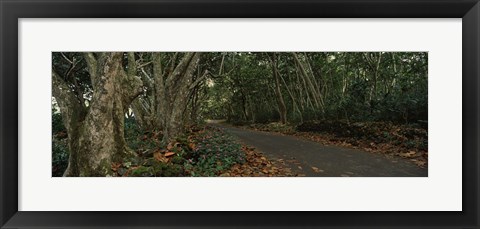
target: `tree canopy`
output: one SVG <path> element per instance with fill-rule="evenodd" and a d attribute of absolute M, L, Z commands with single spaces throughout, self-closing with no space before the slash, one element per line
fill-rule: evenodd
<path fill-rule="evenodd" d="M 68 153 L 68 165 L 63 175 L 70 176 L 109 176 L 114 174 L 111 168 L 113 164 L 139 153 L 128 144 L 129 127 L 133 126 L 140 133 L 153 133 L 158 147 L 165 147 L 190 131 L 189 126 L 201 124 L 208 120 L 218 120 L 223 119 L 232 124 L 249 124 L 278 122 L 284 125 L 301 125 L 312 121 L 335 120 L 349 124 L 357 122 L 387 122 L 400 125 L 411 124 L 422 126 L 428 124 L 428 53 L 422 52 L 199 52 L 53 52 L 52 57 L 52 101 L 54 113 L 54 132 L 59 129 L 60 121 L 67 138 L 65 148 Z"/>

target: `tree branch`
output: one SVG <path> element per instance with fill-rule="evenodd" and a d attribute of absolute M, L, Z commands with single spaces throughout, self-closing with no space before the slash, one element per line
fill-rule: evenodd
<path fill-rule="evenodd" d="M 81 105 L 79 100 L 77 98 L 74 93 L 63 79 L 52 69 L 52 93 L 56 100 L 63 118 L 64 125 L 68 129 L 76 128 L 77 123 L 85 118 L 86 111 L 85 107 Z"/>
<path fill-rule="evenodd" d="M 150 61 L 148 62 L 147 62 L 137 66 L 137 69 L 140 69 L 153 63 L 154 62 Z"/>
<path fill-rule="evenodd" d="M 169 89 L 174 89 L 174 85 L 175 85 L 177 80 L 175 80 L 173 79 L 180 77 L 178 76 L 184 75 L 185 70 L 187 69 L 191 61 L 195 54 L 196 53 L 190 52 L 185 54 L 181 61 L 173 71 L 167 78 L 165 84 L 165 88 L 171 90 Z"/>
<path fill-rule="evenodd" d="M 137 64 L 136 64 L 134 52 L 128 52 L 127 57 L 128 55 L 128 67 L 127 71 L 128 77 L 132 77 L 136 75 L 137 69 Z"/>
<path fill-rule="evenodd" d="M 143 83 L 140 77 L 136 76 L 137 70 L 134 54 L 133 52 L 128 52 L 128 68 L 126 73 L 122 68 L 119 70 L 121 74 L 123 79 L 121 83 L 124 108 L 126 110 L 132 101 L 137 97 L 143 93 Z"/>
<path fill-rule="evenodd" d="M 84 58 L 86 61 L 92 84 L 92 86 L 95 90 L 98 79 L 97 80 L 98 70 L 98 62 L 93 53 L 89 52 L 85 52 L 87 53 L 84 53 Z"/>
<path fill-rule="evenodd" d="M 195 82 L 194 82 L 190 85 L 189 90 L 193 90 L 197 85 L 205 79 L 208 74 L 209 76 L 209 71 L 207 70 L 205 70 L 202 76 L 195 80 Z"/>
<path fill-rule="evenodd" d="M 143 77 L 141 77 L 142 80 L 147 88 L 151 90 L 152 88 L 153 90 L 153 86 L 154 82 L 152 78 L 152 77 L 149 76 L 147 72 L 146 72 L 144 68 L 141 68 L 141 72 L 143 73 Z"/>

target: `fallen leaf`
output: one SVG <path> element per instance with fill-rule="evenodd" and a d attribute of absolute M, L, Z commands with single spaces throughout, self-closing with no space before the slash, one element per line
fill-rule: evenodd
<path fill-rule="evenodd" d="M 154 155 L 154 159 L 161 162 L 165 163 L 168 162 L 168 159 L 162 154 L 158 151 L 153 154 Z"/>
<path fill-rule="evenodd" d="M 311 167 L 313 171 L 317 173 L 324 172 L 324 170 L 322 170 L 316 167 Z"/>
<path fill-rule="evenodd" d="M 173 149 L 174 145 L 175 144 L 171 142 L 169 143 L 168 144 L 166 148 L 168 149 L 166 150 L 170 150 Z"/>
<path fill-rule="evenodd" d="M 410 158 L 411 157 L 415 156 L 416 152 L 414 151 L 409 151 L 411 152 L 403 153 L 398 154 L 402 157 Z"/>
<path fill-rule="evenodd" d="M 423 167 L 427 164 L 426 163 L 425 161 L 416 160 L 411 160 L 418 166 Z"/>
<path fill-rule="evenodd" d="M 119 169 L 122 164 L 120 163 L 118 163 L 114 162 L 113 164 L 112 162 L 111 169 L 116 172 L 117 170 L 118 169 Z"/>
<path fill-rule="evenodd" d="M 173 156 L 175 153 L 176 152 L 167 152 L 167 154 L 166 152 L 164 156 L 167 157 Z"/>

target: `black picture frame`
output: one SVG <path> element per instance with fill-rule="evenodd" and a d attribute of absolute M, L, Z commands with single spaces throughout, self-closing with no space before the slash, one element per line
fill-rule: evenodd
<path fill-rule="evenodd" d="M 479 153 L 478 149 L 479 113 L 479 80 L 480 6 L 477 0 L 314 0 L 308 1 L 282 0 L 175 0 L 148 0 L 138 1 L 132 0 L 100 1 L 84 0 L 0 0 L 1 33 L 0 122 L 0 204 L 0 228 L 95 228 L 145 228 L 149 227 L 170 228 L 210 227 L 225 228 L 423 228 L 480 228 L 479 217 Z M 462 176 L 463 192 L 462 201 L 463 211 L 457 212 L 286 212 L 30 212 L 18 211 L 18 75 L 18 18 L 174 18 L 379 18 L 462 18 L 462 85 L 463 159 Z"/>

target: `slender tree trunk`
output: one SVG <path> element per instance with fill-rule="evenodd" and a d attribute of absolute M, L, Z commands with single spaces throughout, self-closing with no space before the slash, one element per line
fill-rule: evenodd
<path fill-rule="evenodd" d="M 376 59 L 372 59 L 369 55 L 368 57 L 369 54 L 364 54 L 371 69 L 373 74 L 373 80 L 371 89 L 369 95 L 370 113 L 373 113 L 374 106 L 373 101 L 375 97 L 376 99 L 377 85 L 377 81 L 379 70 L 380 65 L 382 57 L 382 54 L 381 51 Z"/>
<path fill-rule="evenodd" d="M 313 77 L 309 76 L 308 72 L 307 72 L 305 67 L 298 57 L 297 53 L 292 53 L 295 61 L 297 63 L 296 65 L 299 69 L 301 73 L 300 75 L 302 76 L 306 84 L 305 86 L 305 90 L 310 91 L 311 94 L 315 105 L 315 108 L 320 109 L 323 114 L 324 112 L 324 108 L 322 102 L 321 95 L 317 93 L 318 90 L 316 89 L 314 84 L 312 83 Z"/>
<path fill-rule="evenodd" d="M 162 67 L 162 53 L 152 53 L 153 67 L 154 89 L 154 114 L 152 114 L 154 117 L 156 129 L 163 130 L 164 128 L 166 112 L 168 106 L 166 96 L 166 92 L 164 80 L 164 73 Z M 175 60 L 170 60 L 173 61 Z"/>
<path fill-rule="evenodd" d="M 292 104 L 294 112 L 296 111 L 299 115 L 301 122 L 303 122 L 303 119 L 302 114 L 298 106 L 298 104 L 295 98 L 287 84 L 284 78 L 280 75 L 279 75 L 292 101 Z"/>
<path fill-rule="evenodd" d="M 154 117 L 152 117 L 152 114 L 150 106 L 146 103 L 145 99 L 137 99 L 132 102 L 131 107 L 132 111 L 133 111 L 136 123 L 137 123 L 142 130 L 146 131 L 150 131 L 155 129 L 155 124 Z"/>
<path fill-rule="evenodd" d="M 243 92 L 241 91 L 243 90 L 240 90 L 241 94 L 242 108 L 243 119 L 244 121 L 248 121 L 247 105 L 246 98 Z"/>
<path fill-rule="evenodd" d="M 194 88 L 192 93 L 191 100 L 191 108 L 190 119 L 192 124 L 198 123 L 197 122 L 198 111 L 199 103 L 198 105 L 199 98 L 198 93 L 199 95 L 199 90 L 196 86 L 196 88 Z"/>
<path fill-rule="evenodd" d="M 277 67 L 277 57 L 275 53 L 273 53 L 271 57 L 270 57 L 272 69 L 273 74 L 275 82 L 275 90 L 274 90 L 276 95 L 278 107 L 280 118 L 280 120 L 282 124 L 286 124 L 287 120 L 287 112 L 286 107 L 281 90 L 280 85 L 279 73 Z"/>

